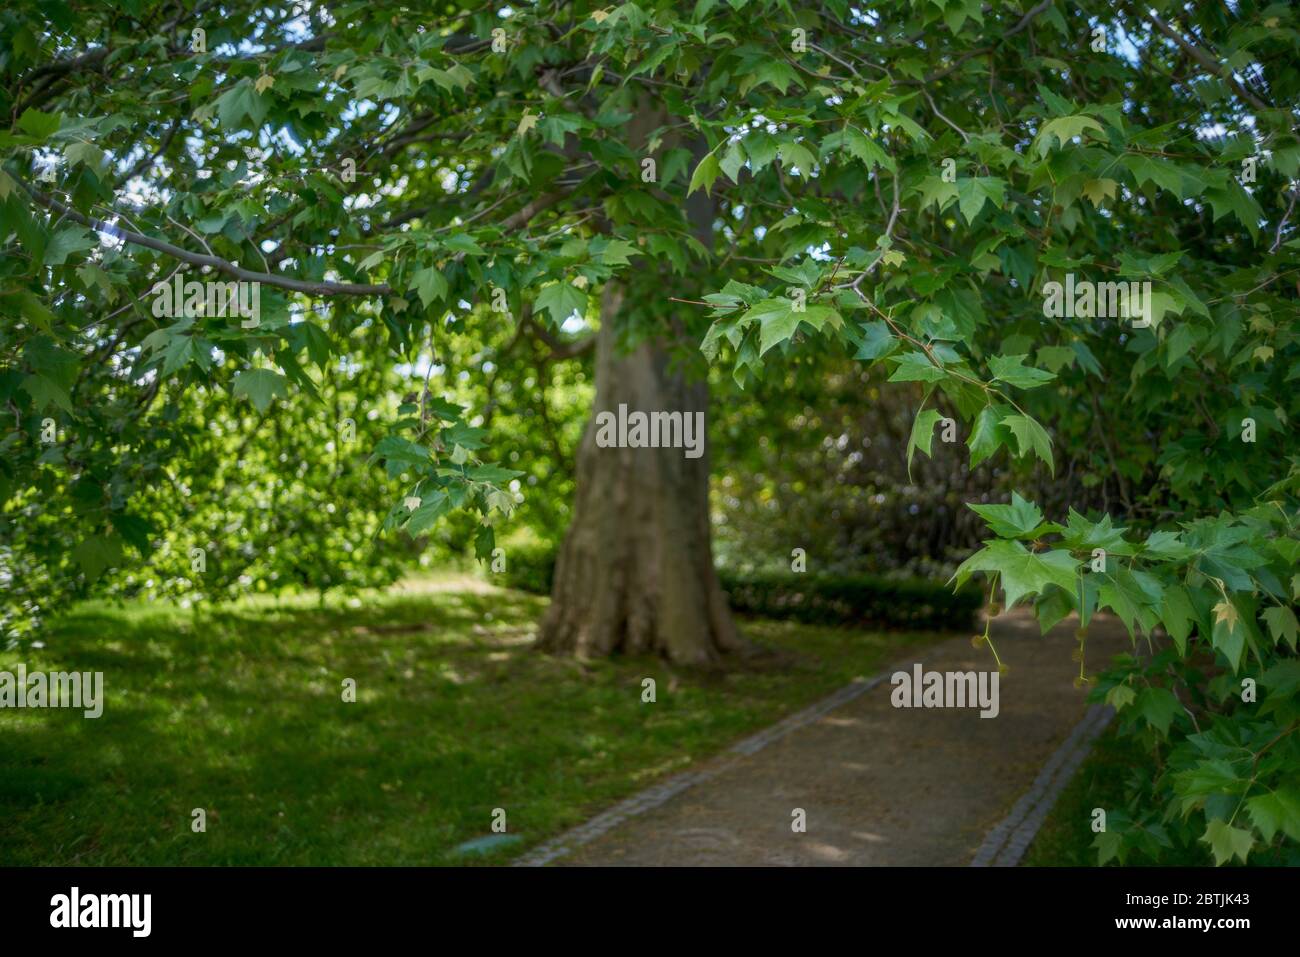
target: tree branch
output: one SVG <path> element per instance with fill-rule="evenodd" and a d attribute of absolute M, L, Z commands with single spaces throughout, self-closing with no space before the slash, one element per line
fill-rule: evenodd
<path fill-rule="evenodd" d="M 1258 110 L 1270 110 L 1272 107 L 1249 91 L 1235 78 L 1231 72 L 1211 56 L 1186 39 L 1152 12 L 1146 12 L 1141 15 L 1193 59 L 1219 78 L 1224 79 L 1234 91 Z"/>
<path fill-rule="evenodd" d="M 194 265 L 209 267 L 240 280 L 263 283 L 272 286 L 315 296 L 379 296 L 391 294 L 394 290 L 386 284 L 375 285 L 302 280 L 290 277 L 245 269 L 217 256 L 192 252 L 167 242 L 116 226 L 96 217 L 87 216 L 19 180 L 19 184 L 39 204 L 85 226 L 135 245 L 142 246 Z"/>
<path fill-rule="evenodd" d="M 596 337 L 594 333 L 576 341 L 566 342 L 557 338 L 532 318 L 530 311 L 521 317 L 521 329 L 526 325 L 536 338 L 550 349 L 548 360 L 563 360 L 577 357 L 590 351 L 595 345 Z"/>

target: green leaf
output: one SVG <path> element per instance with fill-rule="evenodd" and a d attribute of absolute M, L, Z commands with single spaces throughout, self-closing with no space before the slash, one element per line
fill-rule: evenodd
<path fill-rule="evenodd" d="M 1113 528 L 1110 514 L 1105 515 L 1098 522 L 1092 522 L 1070 507 L 1067 525 L 1062 531 L 1062 542 L 1072 550 L 1090 550 L 1103 547 L 1110 555 L 1134 555 L 1138 549 L 1122 537 L 1127 528 Z"/>
<path fill-rule="evenodd" d="M 468 255 L 481 256 L 487 253 L 470 235 L 463 233 L 455 233 L 442 240 L 443 247 L 451 251 Z"/>
<path fill-rule="evenodd" d="M 1138 154 L 1128 154 L 1123 157 L 1122 164 L 1133 174 L 1135 182 L 1140 186 L 1149 182 L 1182 198 L 1183 194 L 1183 176 L 1178 166 L 1173 163 L 1158 157 Z"/>
<path fill-rule="evenodd" d="M 451 72 L 430 66 L 424 66 L 416 72 L 415 76 L 417 83 L 423 83 L 431 79 L 440 87 L 449 92 L 459 88 L 465 88 L 468 84 L 460 77 L 456 76 Z"/>
<path fill-rule="evenodd" d="M 745 158 L 739 142 L 732 142 L 720 162 L 720 168 L 734 184 L 739 182 L 739 171 L 744 166 Z"/>
<path fill-rule="evenodd" d="M 64 147 L 64 155 L 69 167 L 81 163 L 93 171 L 98 171 L 107 163 L 107 154 L 96 145 L 86 142 L 76 142 Z"/>
<path fill-rule="evenodd" d="M 1182 713 L 1182 706 L 1175 695 L 1166 688 L 1156 687 L 1146 687 L 1138 693 L 1134 707 L 1134 713 L 1142 718 L 1164 737 L 1168 736 L 1169 728 L 1175 716 Z"/>
<path fill-rule="evenodd" d="M 435 301 L 445 300 L 449 287 L 440 270 L 433 266 L 428 266 L 415 271 L 412 275 L 410 284 L 407 288 L 417 292 L 422 303 L 426 309 Z"/>
<path fill-rule="evenodd" d="M 1226 657 L 1234 672 L 1239 671 L 1245 647 L 1246 628 L 1239 603 L 1240 599 L 1227 598 L 1215 605 L 1215 613 L 1211 635 L 1211 644 Z"/>
<path fill-rule="evenodd" d="M 431 397 L 425 400 L 422 407 L 425 414 L 436 418 L 444 422 L 456 422 L 464 411 L 464 407 L 440 397 Z"/>
<path fill-rule="evenodd" d="M 1216 865 L 1221 865 L 1236 856 L 1244 863 L 1254 843 L 1253 834 L 1248 830 L 1234 827 L 1222 820 L 1214 820 L 1209 822 L 1207 829 L 1201 840 L 1210 845 Z"/>
<path fill-rule="evenodd" d="M 1079 114 L 1052 119 L 1043 124 L 1036 139 L 1038 156 L 1044 156 L 1051 149 L 1053 137 L 1063 147 L 1077 136 L 1081 136 L 1085 130 L 1092 129 L 1101 132 L 1103 128 L 1098 121 L 1088 116 Z"/>
<path fill-rule="evenodd" d="M 1269 690 L 1272 695 L 1294 698 L 1300 690 L 1300 659 L 1290 658 L 1284 658 L 1259 676 L 1259 684 Z"/>
<path fill-rule="evenodd" d="M 587 303 L 586 294 L 569 283 L 561 281 L 544 287 L 537 296 L 536 305 L 538 309 L 549 313 L 554 324 L 559 325 L 576 312 L 582 314 L 585 310 Z"/>
<path fill-rule="evenodd" d="M 1173 639 L 1181 655 L 1186 655 L 1186 643 L 1197 616 L 1186 588 L 1178 584 L 1166 586 L 1160 612 L 1161 618 L 1166 629 Z"/>
<path fill-rule="evenodd" d="M 475 450 L 481 449 L 485 443 L 486 430 L 478 427 L 473 427 L 463 422 L 458 422 L 444 430 L 442 434 L 444 441 L 448 444 L 461 445 L 464 449 Z"/>
<path fill-rule="evenodd" d="M 387 435 L 377 443 L 370 459 L 371 462 L 382 460 L 399 467 L 396 472 L 404 471 L 406 466 L 422 467 L 431 464 L 431 451 L 427 448 L 401 436 Z"/>
<path fill-rule="evenodd" d="M 890 382 L 916 381 L 929 382 L 935 382 L 946 377 L 945 370 L 933 364 L 924 353 L 917 351 L 902 354 L 899 360 L 899 364 L 889 378 Z"/>
<path fill-rule="evenodd" d="M 287 397 L 286 381 L 283 375 L 267 369 L 251 369 L 242 371 L 235 376 L 233 387 L 233 395 L 237 398 L 242 395 L 247 396 L 259 412 L 265 412 L 275 397 Z"/>
<path fill-rule="evenodd" d="M 652 53 L 641 61 L 628 75 L 635 76 L 643 73 L 650 74 L 676 51 L 682 42 L 676 38 L 670 38 L 665 41 Z"/>
<path fill-rule="evenodd" d="M 606 265 L 622 265 L 629 264 L 629 256 L 642 254 L 641 250 L 634 245 L 624 240 L 616 238 L 610 241 L 601 252 L 600 261 Z"/>
<path fill-rule="evenodd" d="M 1206 197 L 1214 211 L 1214 219 L 1216 223 L 1228 213 L 1232 213 L 1248 230 L 1253 238 L 1258 238 L 1259 222 L 1263 217 L 1263 212 L 1253 197 L 1234 179 L 1230 179 L 1223 189 L 1207 191 Z"/>
<path fill-rule="evenodd" d="M 331 340 L 325 331 L 312 322 L 305 322 L 301 324 L 308 356 L 323 372 L 330 361 L 331 353 Z"/>
<path fill-rule="evenodd" d="M 1088 346 L 1083 341 L 1076 341 L 1071 345 L 1081 368 L 1099 378 L 1103 378 L 1100 364 Z"/>
<path fill-rule="evenodd" d="M 858 342 L 858 349 L 853 358 L 859 360 L 874 360 L 886 355 L 893 350 L 897 343 L 886 323 L 879 320 L 862 324 L 862 334 Z"/>
<path fill-rule="evenodd" d="M 485 464 L 469 469 L 466 474 L 471 480 L 496 484 L 505 483 L 526 473 L 521 471 L 506 469 L 494 464 L 489 465 Z"/>
<path fill-rule="evenodd" d="M 1300 630 L 1295 613 L 1289 606 L 1275 606 L 1267 609 L 1261 616 L 1267 624 L 1275 642 L 1285 641 L 1294 651 L 1297 645 L 1297 635 Z"/>
<path fill-rule="evenodd" d="M 1041 510 L 1034 504 L 1021 497 L 1017 492 L 1013 492 L 1011 504 L 979 505 L 969 504 L 968 507 L 985 519 L 993 533 L 1002 538 L 1030 539 L 1038 537 L 1042 532 L 1043 518 Z"/>
<path fill-rule="evenodd" d="M 918 447 L 925 455 L 933 457 L 931 450 L 935 425 L 942 417 L 939 411 L 932 409 L 925 409 L 916 416 L 910 435 L 906 451 L 909 479 L 911 475 L 911 465 L 914 452 Z"/>
<path fill-rule="evenodd" d="M 1077 107 L 1070 101 L 1060 96 L 1050 89 L 1042 84 L 1037 84 L 1037 92 L 1049 109 L 1052 115 L 1059 117 L 1071 115 L 1077 112 Z"/>
<path fill-rule="evenodd" d="M 1000 413 L 992 406 L 984 406 L 977 417 L 969 439 L 970 459 L 970 467 L 973 469 L 994 454 L 1002 443 L 997 433 L 997 428 L 1000 422 Z"/>
<path fill-rule="evenodd" d="M 1041 634 L 1045 634 L 1074 610 L 1074 599 L 1062 589 L 1053 586 L 1049 586 L 1035 603 L 1035 611 L 1039 622 Z"/>
<path fill-rule="evenodd" d="M 723 339 L 727 332 L 727 327 L 732 323 L 728 322 L 715 322 L 709 327 L 699 348 L 707 361 L 711 363 L 716 360 Z"/>
<path fill-rule="evenodd" d="M 919 187 L 921 198 L 920 208 L 924 209 L 932 203 L 936 203 L 940 212 L 950 203 L 959 197 L 957 183 L 944 181 L 940 176 L 929 176 L 922 180 Z"/>
<path fill-rule="evenodd" d="M 1076 570 L 1081 563 L 1064 550 L 1052 550 L 1044 552 L 1031 552 L 1018 541 L 1000 539 L 990 543 L 960 565 L 954 576 L 958 586 L 964 583 L 974 571 L 995 572 L 999 574 L 1005 594 L 1007 608 L 1013 607 L 1024 596 L 1042 592 L 1049 585 L 1054 584 L 1071 593 L 1076 590 Z"/>
<path fill-rule="evenodd" d="M 759 355 L 764 354 L 776 345 L 791 338 L 800 322 L 810 317 L 818 308 L 825 309 L 825 307 L 807 306 L 804 312 L 795 312 L 793 300 L 780 298 L 768 298 L 758 302 L 741 317 L 742 321 L 758 321 L 760 328 Z"/>
<path fill-rule="evenodd" d="M 126 543 L 130 545 L 143 557 L 147 557 L 152 550 L 150 537 L 158 531 L 151 523 L 141 517 L 124 512 L 112 512 L 109 517 L 114 528 Z"/>
<path fill-rule="evenodd" d="M 1176 561 L 1191 557 L 1195 552 L 1180 540 L 1178 533 L 1166 530 L 1152 532 L 1142 547 L 1144 554 L 1148 556 Z"/>
<path fill-rule="evenodd" d="M 59 266 L 65 263 L 69 255 L 94 248 L 98 243 L 90 231 L 80 226 L 66 226 L 51 236 L 44 254 L 44 264 L 48 266 Z"/>
<path fill-rule="evenodd" d="M 755 86 L 766 82 L 784 96 L 791 85 L 802 86 L 802 82 L 794 67 L 782 59 L 772 57 L 765 59 L 751 75 L 742 81 L 739 91 L 742 96 Z"/>
<path fill-rule="evenodd" d="M 1118 712 L 1135 700 L 1136 696 L 1135 692 L 1125 684 L 1117 684 L 1108 691 L 1104 701 Z"/>
<path fill-rule="evenodd" d="M 887 152 L 873 140 L 856 127 L 849 125 L 844 131 L 843 144 L 853 156 L 860 160 L 870 170 L 877 165 L 883 167 L 891 172 L 896 172 L 896 164 Z"/>
<path fill-rule="evenodd" d="M 59 130 L 62 119 L 62 114 L 47 114 L 33 108 L 29 108 L 18 118 L 17 125 L 19 129 L 40 140 L 47 139 Z"/>
<path fill-rule="evenodd" d="M 1098 852 L 1098 865 L 1105 865 L 1108 861 L 1118 858 L 1123 848 L 1124 835 L 1115 830 L 1108 830 L 1095 834 L 1092 845 Z"/>
<path fill-rule="evenodd" d="M 1006 181 L 996 177 L 960 177 L 956 185 L 959 207 L 968 224 L 973 221 L 987 202 L 992 202 L 995 207 L 1002 208 L 1005 202 Z"/>
<path fill-rule="evenodd" d="M 160 373 L 164 377 L 168 377 L 181 368 L 188 364 L 194 356 L 193 349 L 194 342 L 191 336 L 182 334 L 171 334 L 168 339 L 166 345 L 163 349 L 163 362 Z"/>
<path fill-rule="evenodd" d="M 267 101 L 255 91 L 252 83 L 247 78 L 240 81 L 233 87 L 216 100 L 216 107 L 218 119 L 222 127 L 234 128 L 240 126 L 245 117 L 251 119 L 254 126 L 260 126 L 266 114 Z"/>
<path fill-rule="evenodd" d="M 71 415 L 73 411 L 69 389 L 57 381 L 45 375 L 36 374 L 27 376 L 22 380 L 22 389 L 30 394 L 37 411 L 43 411 L 49 404 L 53 403 Z"/>
<path fill-rule="evenodd" d="M 76 274 L 87 289 L 98 288 L 106 296 L 111 297 L 113 292 L 112 279 L 101 267 L 93 263 L 88 262 L 76 268 Z"/>
<path fill-rule="evenodd" d="M 993 374 L 993 378 L 1023 389 L 1033 388 L 1052 380 L 1055 376 L 1053 373 L 1023 365 L 1027 355 L 1016 355 L 1014 356 L 994 356 L 989 359 L 989 364 Z"/>
<path fill-rule="evenodd" d="M 1015 414 L 1004 417 L 1001 423 L 1009 429 L 1016 438 L 1019 445 L 1019 455 L 1024 456 L 1031 450 L 1048 465 L 1050 471 L 1054 476 L 1054 463 L 1052 457 L 1050 436 L 1036 420 L 1024 415 Z"/>
<path fill-rule="evenodd" d="M 403 527 L 407 534 L 413 537 L 419 536 L 433 526 L 438 520 L 452 509 L 452 503 L 444 492 L 438 491 L 429 501 L 422 504 L 414 510 L 406 521 Z"/>
<path fill-rule="evenodd" d="M 1110 607 L 1125 625 L 1131 636 L 1137 624 L 1149 632 L 1158 620 L 1157 610 L 1163 601 L 1163 588 L 1155 577 L 1145 572 L 1133 570 L 1123 565 L 1119 565 L 1102 576 L 1098 586 L 1098 605 Z"/>
<path fill-rule="evenodd" d="M 816 157 L 806 146 L 793 140 L 785 140 L 780 143 L 778 153 L 783 164 L 788 167 L 797 167 L 803 179 L 809 179 L 813 167 L 816 163 Z"/>
<path fill-rule="evenodd" d="M 1252 822 L 1267 843 L 1271 843 L 1278 832 L 1282 832 L 1293 841 L 1300 841 L 1300 790 L 1293 786 L 1281 784 L 1273 791 L 1247 799 L 1246 806 Z"/>
<path fill-rule="evenodd" d="M 1073 347 L 1063 346 L 1043 346 L 1038 349 L 1036 355 L 1037 360 L 1052 374 L 1056 374 L 1063 368 L 1074 363 L 1078 359 Z"/>
<path fill-rule="evenodd" d="M 475 555 L 478 560 L 485 561 L 490 558 L 495 547 L 495 531 L 490 525 L 480 525 L 475 536 Z"/>
<path fill-rule="evenodd" d="M 123 557 L 122 542 L 116 536 L 110 537 L 99 535 L 91 535 L 76 546 L 72 551 L 72 556 L 82 570 L 88 582 L 99 578 L 104 571 L 121 563 Z"/>
<path fill-rule="evenodd" d="M 688 188 L 688 196 L 702 187 L 708 194 L 711 190 L 711 186 L 720 174 L 721 170 L 720 162 L 715 152 L 711 152 L 702 159 L 692 175 Z"/>
<path fill-rule="evenodd" d="M 755 176 L 759 173 L 775 159 L 777 155 L 778 141 L 771 135 L 761 130 L 752 130 L 744 138 L 745 150 L 748 155 L 751 169 Z"/>

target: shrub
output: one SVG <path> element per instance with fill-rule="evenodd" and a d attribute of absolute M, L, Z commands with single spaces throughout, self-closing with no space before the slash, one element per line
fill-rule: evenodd
<path fill-rule="evenodd" d="M 550 595 L 555 567 L 559 550 L 550 545 L 540 544 L 510 547 L 506 551 L 506 565 L 502 574 L 505 586 L 535 594 Z"/>
<path fill-rule="evenodd" d="M 889 579 L 876 576 L 773 573 L 740 574 L 720 572 L 722 583 L 734 611 L 774 618 L 792 619 L 807 623 L 923 629 L 962 629 L 970 626 L 984 598 L 980 590 L 966 587 L 956 592 L 943 583 L 922 579 Z"/>
<path fill-rule="evenodd" d="M 924 579 L 890 579 L 877 576 L 720 571 L 720 579 L 733 611 L 770 618 L 795 620 L 811 624 L 865 626 L 919 629 L 962 629 L 970 626 L 984 598 L 981 590 L 968 586 L 956 592 L 943 583 Z M 550 594 L 558 550 L 542 545 L 509 549 L 504 577 L 506 586 L 537 594 Z"/>

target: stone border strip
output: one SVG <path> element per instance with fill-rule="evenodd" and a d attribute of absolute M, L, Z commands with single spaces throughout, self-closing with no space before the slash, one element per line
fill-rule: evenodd
<path fill-rule="evenodd" d="M 707 763 L 698 769 L 682 772 L 617 804 L 580 825 L 538 846 L 513 862 L 511 866 L 534 867 L 543 866 L 598 838 L 629 818 L 661 806 L 673 797 L 695 785 L 709 780 L 770 744 L 817 720 L 829 712 L 855 699 L 887 679 L 898 668 L 893 668 L 868 679 L 857 679 L 820 701 L 733 745 L 726 754 Z"/>
<path fill-rule="evenodd" d="M 1096 737 L 1102 733 L 1114 716 L 1114 711 L 1110 706 L 1094 704 L 1042 768 L 1029 790 L 1016 803 L 1007 816 L 991 830 L 970 863 L 972 867 L 1011 867 L 1019 863 L 1059 795 L 1089 752 Z"/>

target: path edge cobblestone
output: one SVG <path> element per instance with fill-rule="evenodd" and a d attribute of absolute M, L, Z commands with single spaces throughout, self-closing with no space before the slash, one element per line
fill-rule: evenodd
<path fill-rule="evenodd" d="M 895 666 L 867 679 L 856 679 L 823 699 L 732 745 L 727 751 L 696 768 L 682 772 L 637 793 L 589 819 L 584 823 L 542 843 L 511 863 L 517 867 L 536 867 L 545 866 L 603 835 L 630 818 L 663 805 L 674 796 L 696 785 L 711 779 L 745 758 L 757 753 L 769 745 L 812 723 L 831 711 L 850 702 L 883 682 L 902 666 Z"/>

